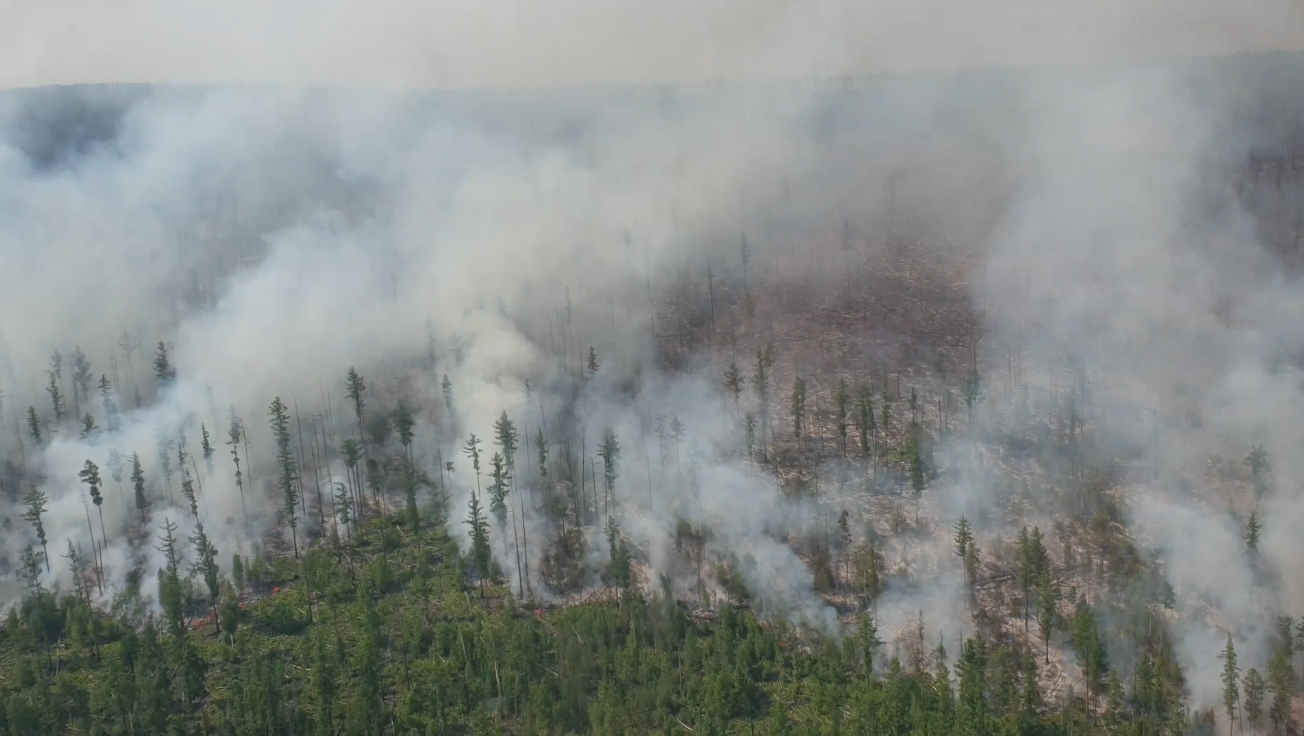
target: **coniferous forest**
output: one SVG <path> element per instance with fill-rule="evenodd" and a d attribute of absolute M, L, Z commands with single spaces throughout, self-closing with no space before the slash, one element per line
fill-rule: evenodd
<path fill-rule="evenodd" d="M 1303 503 L 1304 315 L 1304 55 L 1275 53 L 1047 70 L 992 69 L 766 83 L 436 93 L 126 85 L 0 91 L 0 734 L 779 734 L 1016 735 L 1297 734 L 1304 663 Z"/>

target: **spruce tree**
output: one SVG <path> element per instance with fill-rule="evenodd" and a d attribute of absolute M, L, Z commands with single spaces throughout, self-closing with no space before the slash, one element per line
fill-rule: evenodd
<path fill-rule="evenodd" d="M 506 557 L 508 550 L 505 529 L 508 509 L 506 501 L 509 492 L 508 477 L 505 461 L 500 453 L 496 452 L 490 457 L 490 468 L 491 482 L 489 488 L 490 497 L 489 512 L 495 516 L 503 543 L 503 548 Z"/>
<path fill-rule="evenodd" d="M 1043 702 L 1035 659 L 1030 648 L 1025 648 L 1023 654 L 1021 665 L 1023 680 L 1019 705 L 1017 733 L 1022 734 L 1032 734 L 1037 733 L 1037 727 Z"/>
<path fill-rule="evenodd" d="M 470 528 L 469 535 L 472 540 L 472 549 L 471 560 L 480 582 L 481 597 L 484 598 L 484 583 L 491 575 L 492 555 L 489 545 L 488 538 L 487 523 L 484 518 L 477 493 L 473 493 L 468 505 L 468 516 L 465 522 Z"/>
<path fill-rule="evenodd" d="M 131 473 L 130 478 L 133 484 L 135 505 L 141 516 L 141 521 L 146 523 L 149 503 L 145 488 L 145 477 L 138 453 L 133 452 L 131 462 Z"/>
<path fill-rule="evenodd" d="M 54 374 L 61 388 L 62 386 L 62 370 L 64 357 L 60 351 L 56 349 L 52 351 L 49 361 L 49 372 Z"/>
<path fill-rule="evenodd" d="M 506 477 L 512 488 L 516 488 L 516 479 L 515 456 L 519 449 L 520 435 L 505 409 L 494 423 L 495 443 L 500 448 L 505 464 Z M 525 517 L 525 500 L 521 494 L 517 494 L 517 503 L 516 512 L 513 516 L 513 536 L 515 545 L 518 570 L 518 594 L 524 595 L 524 588 L 529 586 L 528 573 L 529 567 L 528 548 L 524 533 Z M 518 514 L 520 529 L 518 529 Z"/>
<path fill-rule="evenodd" d="M 1264 679 L 1257 669 L 1251 668 L 1245 673 L 1243 685 L 1244 704 L 1245 712 L 1252 729 L 1257 728 L 1258 723 L 1262 716 L 1262 710 L 1265 688 Z"/>
<path fill-rule="evenodd" d="M 394 421 L 400 443 L 404 449 L 404 453 L 410 472 L 415 472 L 414 461 L 412 453 L 412 447 L 414 439 L 415 417 L 409 407 L 405 403 L 400 402 Z"/>
<path fill-rule="evenodd" d="M 853 563 L 856 584 L 859 589 L 862 605 L 868 606 L 875 603 L 882 589 L 882 560 L 875 543 L 872 539 L 856 547 L 854 554 Z"/>
<path fill-rule="evenodd" d="M 180 577 L 180 553 L 176 536 L 178 526 L 166 518 L 159 538 L 160 544 L 156 549 L 163 553 L 166 559 L 166 566 L 159 571 L 159 602 L 174 640 L 179 641 L 185 633 L 184 600 Z"/>
<path fill-rule="evenodd" d="M 90 391 L 94 378 L 90 361 L 82 351 L 80 346 L 76 346 L 71 356 L 73 386 L 74 414 L 81 414 L 80 401 L 86 399 L 89 403 Z"/>
<path fill-rule="evenodd" d="M 961 649 L 961 655 L 957 668 L 960 678 L 956 734 L 966 736 L 983 736 L 992 733 L 988 704 L 986 680 L 987 676 L 988 650 L 984 641 L 980 636 L 964 640 Z"/>
<path fill-rule="evenodd" d="M 212 469 L 212 458 L 214 451 L 211 441 L 210 433 L 207 429 L 205 424 L 201 423 L 201 450 L 206 466 L 206 470 L 211 473 Z"/>
<path fill-rule="evenodd" d="M 46 389 L 51 399 L 54 417 L 54 421 L 56 426 L 62 423 L 64 418 L 64 397 L 58 380 L 54 371 L 48 372 L 48 383 Z"/>
<path fill-rule="evenodd" d="M 401 445 L 404 449 L 404 482 L 403 486 L 406 505 L 406 515 L 414 534 L 419 534 L 420 519 L 416 498 L 417 477 L 412 447 L 414 439 L 415 418 L 411 411 L 404 403 L 400 403 L 395 420 L 395 424 Z"/>
<path fill-rule="evenodd" d="M 549 443 L 541 427 L 536 432 L 534 440 L 540 475 L 545 489 L 548 487 L 548 477 Z"/>
<path fill-rule="evenodd" d="M 158 388 L 161 391 L 169 387 L 175 382 L 176 376 L 175 368 L 171 363 L 166 343 L 161 340 L 157 345 L 155 356 L 153 363 L 153 368 Z"/>
<path fill-rule="evenodd" d="M 966 585 L 970 584 L 969 573 L 969 567 L 970 549 L 973 545 L 974 540 L 971 529 L 966 517 L 962 515 L 953 527 L 953 538 L 955 554 L 962 560 Z"/>
<path fill-rule="evenodd" d="M 318 716 L 318 733 L 328 736 L 335 734 L 335 713 L 339 691 L 339 683 L 336 659 L 327 652 L 323 634 L 313 638 L 313 661 L 310 677 L 310 683 Z"/>
<path fill-rule="evenodd" d="M 94 418 L 91 414 L 87 413 L 81 418 L 82 426 L 80 434 L 81 441 L 86 442 L 92 442 L 98 430 Z"/>
<path fill-rule="evenodd" d="M 70 538 L 67 542 L 67 552 L 63 557 L 69 561 L 69 567 L 73 580 L 73 589 L 75 597 L 80 603 L 89 604 L 89 592 L 85 584 L 84 575 L 84 569 L 79 555 Z"/>
<path fill-rule="evenodd" d="M 1044 574 L 1038 582 L 1038 598 L 1037 619 L 1040 633 L 1044 647 L 1044 662 L 1049 664 L 1049 640 L 1052 632 L 1059 600 L 1059 592 L 1057 588 L 1052 582 L 1048 574 Z"/>
<path fill-rule="evenodd" d="M 347 536 L 347 540 L 350 546 L 352 545 L 353 535 L 350 529 L 350 524 L 353 520 L 352 515 L 352 509 L 351 494 L 345 484 L 337 481 L 335 484 L 335 511 L 339 524 L 343 525 Z"/>
<path fill-rule="evenodd" d="M 362 509 L 361 502 L 363 490 L 362 486 L 360 462 L 363 455 L 361 446 L 356 438 L 350 437 L 341 442 L 340 449 L 345 466 L 351 493 L 355 496 L 357 508 L 354 515 L 361 519 Z"/>
<path fill-rule="evenodd" d="M 856 631 L 855 637 L 856 645 L 859 650 L 859 660 L 866 676 L 872 676 L 874 659 L 876 651 L 883 646 L 883 642 L 878 635 L 878 628 L 874 616 L 861 611 L 857 616 Z"/>
<path fill-rule="evenodd" d="M 210 605 L 213 615 L 216 633 L 220 633 L 221 629 L 218 614 L 220 591 L 220 571 L 216 560 L 218 552 L 206 534 L 202 522 L 197 522 L 195 533 L 189 538 L 194 548 L 195 556 L 188 574 L 193 576 L 197 575 L 202 579 L 208 592 Z"/>
<path fill-rule="evenodd" d="M 600 367 L 594 347 L 591 344 L 588 351 L 587 365 L 590 376 L 591 377 L 596 375 L 600 368 Z"/>
<path fill-rule="evenodd" d="M 1261 526 L 1258 520 L 1255 512 L 1252 511 L 1246 523 L 1244 538 L 1247 552 L 1252 559 L 1257 557 Z"/>
<path fill-rule="evenodd" d="M 229 406 L 228 415 L 227 444 L 231 449 L 231 453 L 235 469 L 234 475 L 241 500 L 242 508 L 242 517 L 246 527 L 248 523 L 247 507 L 243 480 L 243 475 L 240 464 L 239 448 L 244 436 L 244 429 L 242 421 L 236 412 L 234 404 Z"/>
<path fill-rule="evenodd" d="M 47 572 L 51 572 L 48 554 L 47 538 L 43 523 L 43 517 L 49 498 L 33 483 L 30 490 L 24 497 L 23 502 L 27 508 L 22 518 L 32 524 L 43 551 Z"/>
<path fill-rule="evenodd" d="M 630 555 L 628 547 L 620 535 L 619 528 L 613 518 L 608 517 L 606 532 L 609 550 L 609 572 L 620 588 L 626 588 L 630 585 L 632 572 Z"/>
<path fill-rule="evenodd" d="M 1071 623 L 1071 638 L 1078 665 L 1082 672 L 1089 688 L 1094 692 L 1100 692 L 1108 669 L 1104 645 L 1100 635 L 1097 619 L 1094 610 L 1083 601 L 1079 601 L 1077 609 Z"/>
<path fill-rule="evenodd" d="M 27 417 L 27 423 L 29 434 L 35 446 L 39 447 L 43 444 L 43 440 L 40 421 L 34 406 L 29 406 Z"/>
<path fill-rule="evenodd" d="M 605 496 L 614 505 L 614 491 L 615 483 L 619 476 L 619 469 L 618 465 L 621 449 L 613 428 L 607 426 L 604 430 L 598 449 L 599 458 L 603 459 Z"/>
<path fill-rule="evenodd" d="M 448 416 L 451 424 L 456 422 L 456 415 L 453 391 L 453 386 L 447 374 L 443 374 L 441 385 L 442 392 Z"/>
<path fill-rule="evenodd" d="M 1224 663 L 1221 677 L 1223 685 L 1223 702 L 1229 722 L 1229 736 L 1231 736 L 1235 715 L 1235 710 L 1240 698 L 1239 683 L 1239 670 L 1237 666 L 1237 657 L 1230 633 L 1228 633 L 1222 656 Z"/>
<path fill-rule="evenodd" d="M 49 364 L 50 368 L 47 373 L 49 380 L 46 390 L 50 395 L 55 408 L 55 425 L 62 423 L 64 412 L 64 399 L 62 377 L 63 355 L 56 349 L 52 354 Z"/>
<path fill-rule="evenodd" d="M 473 433 L 471 433 L 463 449 L 464 454 L 471 459 L 477 482 L 477 491 L 480 491 L 480 472 L 481 468 L 480 461 L 480 447 L 482 443 L 480 439 Z"/>
<path fill-rule="evenodd" d="M 296 514 L 298 466 L 292 447 L 289 425 L 288 408 L 279 396 L 274 398 L 269 408 L 270 423 L 277 446 L 277 459 L 279 470 L 277 485 L 283 497 L 283 511 L 286 516 L 286 522 L 291 530 L 295 559 L 299 557 L 297 542 L 297 518 Z"/>
<path fill-rule="evenodd" d="M 351 709 L 348 714 L 349 725 L 345 733 L 378 734 L 384 732 L 385 708 L 380 618 L 373 601 L 368 594 L 363 602 L 366 608 L 363 623 L 363 629 L 354 658 L 352 678 L 356 688 L 358 707 Z"/>
<path fill-rule="evenodd" d="M 246 569 L 245 564 L 239 553 L 233 553 L 232 560 L 232 581 L 237 594 L 244 590 L 246 582 Z"/>
<path fill-rule="evenodd" d="M 363 510 L 364 489 L 363 472 L 364 468 L 369 470 L 367 453 L 364 416 L 365 412 L 365 401 L 363 395 L 366 390 L 365 379 L 351 366 L 346 373 L 346 394 L 353 403 L 358 433 L 356 447 L 359 451 L 359 458 L 355 460 L 353 468 L 357 478 L 358 513 L 360 517 Z"/>
<path fill-rule="evenodd" d="M 120 427 L 120 414 L 114 398 L 111 385 L 106 375 L 102 375 L 99 384 L 101 398 L 106 424 L 106 429 L 111 433 L 115 433 L 119 431 Z"/>
<path fill-rule="evenodd" d="M 35 551 L 34 547 L 29 544 L 24 547 L 19 559 L 20 572 L 25 585 L 28 590 L 35 593 L 41 591 L 42 587 L 39 581 L 39 573 L 44 555 Z M 17 607 L 10 606 L 11 616 L 15 612 Z M 9 631 L 17 631 L 17 628 L 9 628 Z"/>
<path fill-rule="evenodd" d="M 1029 563 L 1032 568 L 1034 580 L 1039 580 L 1050 575 L 1050 559 L 1046 551 L 1043 534 L 1038 526 L 1034 526 L 1029 538 Z"/>
<path fill-rule="evenodd" d="M 495 434 L 494 441 L 500 448 L 509 471 L 513 471 L 515 455 L 519 449 L 519 433 L 505 410 L 495 422 L 494 426 Z"/>
<path fill-rule="evenodd" d="M 1270 720 L 1278 733 L 1285 733 L 1285 727 L 1290 718 L 1295 679 L 1293 669 L 1290 663 L 1290 655 L 1287 649 L 1278 647 L 1269 661 L 1267 683 L 1272 696 L 1268 714 Z"/>
<path fill-rule="evenodd" d="M 199 521 L 198 508 L 198 503 L 194 483 L 189 469 L 184 463 L 183 451 L 179 449 L 182 473 L 181 489 L 183 496 L 186 500 L 193 519 Z"/>
<path fill-rule="evenodd" d="M 353 401 L 355 412 L 355 417 L 358 424 L 360 436 L 363 436 L 365 402 L 362 395 L 366 390 L 365 379 L 351 366 L 346 373 L 346 394 Z"/>
<path fill-rule="evenodd" d="M 101 492 L 102 480 L 98 466 L 88 458 L 78 476 L 88 487 L 90 497 L 97 510 L 101 526 L 102 539 L 107 546 L 107 534 L 105 530 L 102 507 L 103 497 Z"/>

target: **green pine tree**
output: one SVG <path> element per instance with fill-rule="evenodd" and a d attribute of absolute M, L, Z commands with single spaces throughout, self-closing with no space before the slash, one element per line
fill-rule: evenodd
<path fill-rule="evenodd" d="M 790 400 L 790 409 L 792 414 L 794 435 L 799 441 L 803 435 L 803 422 L 807 393 L 805 380 L 798 375 L 794 381 L 794 385 Z"/>
<path fill-rule="evenodd" d="M 220 580 L 219 576 L 220 572 L 217 562 L 217 550 L 206 534 L 202 522 L 197 521 L 195 533 L 190 537 L 195 556 L 189 572 L 193 576 L 200 576 L 209 594 L 209 601 L 215 624 L 216 633 L 220 633 L 221 629 L 218 613 L 220 592 L 219 587 Z"/>
<path fill-rule="evenodd" d="M 277 485 L 283 497 L 282 510 L 286 517 L 286 522 L 292 533 L 292 541 L 295 558 L 299 557 L 297 542 L 297 527 L 298 521 L 296 516 L 298 464 L 292 448 L 288 414 L 288 408 L 278 395 L 273 401 L 269 409 L 270 423 L 277 446 L 277 460 L 279 471 Z"/>
<path fill-rule="evenodd" d="M 27 423 L 29 434 L 33 442 L 34 446 L 39 447 L 43 444 L 43 439 L 41 429 L 41 424 L 34 406 L 29 406 L 27 417 Z"/>
<path fill-rule="evenodd" d="M 142 522 L 146 522 L 149 508 L 149 501 L 145 489 L 145 478 L 141 462 L 137 452 L 133 452 L 131 460 L 131 473 L 130 477 L 133 485 L 135 505 L 141 516 Z"/>
<path fill-rule="evenodd" d="M 489 546 L 488 537 L 488 525 L 483 515 L 477 492 L 472 494 L 468 507 L 468 516 L 465 522 L 470 528 L 469 535 L 472 540 L 472 548 L 471 561 L 479 580 L 481 597 L 484 598 L 484 583 L 492 576 L 492 553 Z"/>
<path fill-rule="evenodd" d="M 50 572 L 50 566 L 48 554 L 47 538 L 43 523 L 43 518 L 49 498 L 33 483 L 28 493 L 24 496 L 23 501 L 26 508 L 22 518 L 31 524 L 41 545 L 47 571 Z"/>
<path fill-rule="evenodd" d="M 112 387 L 106 375 L 102 375 L 99 382 L 102 406 L 106 423 L 107 432 L 116 433 L 120 430 L 121 424 L 120 415 L 113 392 Z"/>
<path fill-rule="evenodd" d="M 206 471 L 211 472 L 212 468 L 212 458 L 214 451 L 211 441 L 210 433 L 207 429 L 205 424 L 201 423 L 201 450 L 206 466 Z"/>
<path fill-rule="evenodd" d="M 1252 511 L 1246 523 L 1244 536 L 1247 552 L 1252 558 L 1257 557 L 1261 528 L 1256 514 Z"/>
<path fill-rule="evenodd" d="M 1059 602 L 1059 589 L 1051 580 L 1049 574 L 1044 574 L 1039 578 L 1037 594 L 1037 620 L 1044 649 L 1044 661 L 1049 664 L 1049 640 L 1052 633 Z"/>
<path fill-rule="evenodd" d="M 62 424 L 64 417 L 64 397 L 55 370 L 48 372 L 48 383 L 46 389 L 51 399 L 54 417 L 55 426 Z"/>
<path fill-rule="evenodd" d="M 1229 632 L 1222 655 L 1224 662 L 1222 675 L 1223 691 L 1223 702 L 1229 722 L 1229 736 L 1231 736 L 1237 706 L 1240 698 L 1239 683 L 1239 670 L 1237 666 L 1237 657 L 1230 633 Z"/>
<path fill-rule="evenodd" d="M 101 526 L 102 539 L 107 544 L 107 537 L 102 510 L 103 498 L 101 491 L 102 479 L 97 465 L 88 459 L 79 473 L 79 477 L 88 487 L 90 497 L 97 510 Z"/>
<path fill-rule="evenodd" d="M 1245 673 L 1242 691 L 1244 696 L 1244 706 L 1246 715 L 1252 729 L 1256 728 L 1262 716 L 1262 711 L 1265 689 L 1265 681 L 1257 669 L 1251 668 Z"/>

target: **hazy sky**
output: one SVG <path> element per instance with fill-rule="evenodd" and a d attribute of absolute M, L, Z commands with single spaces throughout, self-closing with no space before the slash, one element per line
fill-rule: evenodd
<path fill-rule="evenodd" d="M 0 0 L 0 86 L 127 81 L 331 82 L 408 86 L 542 85 L 843 74 L 888 69 L 1001 64 L 1049 64 L 1304 46 L 1304 4 L 1296 0 L 423 0 L 199 0 Z"/>

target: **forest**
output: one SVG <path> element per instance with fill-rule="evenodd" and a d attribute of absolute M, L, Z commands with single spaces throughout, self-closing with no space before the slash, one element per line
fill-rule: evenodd
<path fill-rule="evenodd" d="M 1300 542 L 1303 402 L 1304 53 L 1274 52 L 1069 69 L 905 73 L 799 82 L 436 93 L 126 85 L 0 91 L 0 736 L 39 734 L 1136 734 L 1290 734 L 1304 725 L 1304 545 Z"/>

